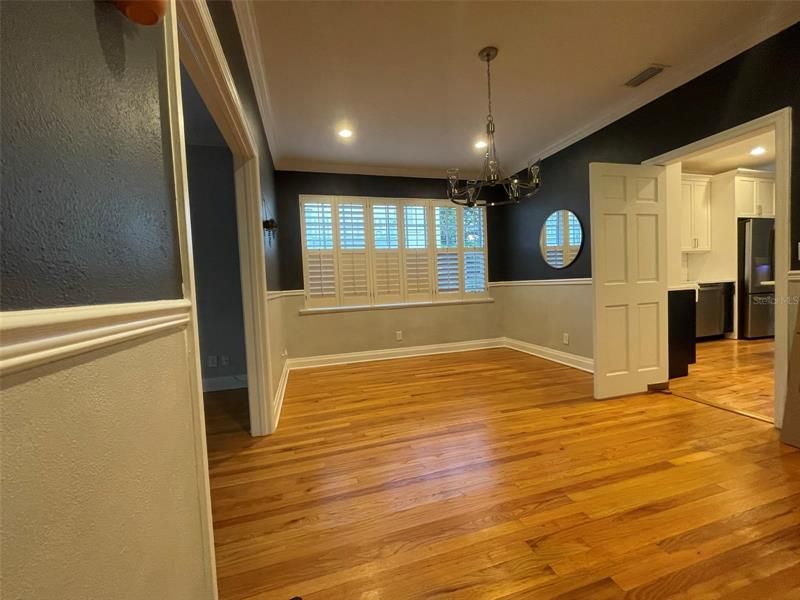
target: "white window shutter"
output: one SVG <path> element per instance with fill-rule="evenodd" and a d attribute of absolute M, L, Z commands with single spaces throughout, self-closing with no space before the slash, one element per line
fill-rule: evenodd
<path fill-rule="evenodd" d="M 374 302 L 378 304 L 395 303 L 402 302 L 404 298 L 402 275 L 402 258 L 400 248 L 401 217 L 398 202 L 376 199 L 371 204 L 372 224 L 372 258 L 373 264 Z"/>
<path fill-rule="evenodd" d="M 337 207 L 338 250 L 337 254 L 338 270 L 338 279 L 340 290 L 340 301 L 342 305 L 360 305 L 369 304 L 369 274 L 367 248 L 367 225 L 366 221 L 367 209 L 366 201 L 348 198 L 338 200 Z"/>
<path fill-rule="evenodd" d="M 425 201 L 412 202 L 408 201 L 403 208 L 403 232 L 402 241 L 404 264 L 404 277 L 406 292 L 406 300 L 411 302 L 432 301 L 434 289 L 433 285 L 431 252 L 432 240 L 429 230 L 429 202 Z"/>
<path fill-rule="evenodd" d="M 432 209 L 433 219 L 433 232 L 435 252 L 435 265 L 436 281 L 435 294 L 440 300 L 457 298 L 461 296 L 461 253 L 459 247 L 460 213 L 459 208 L 450 204 L 435 204 Z"/>
<path fill-rule="evenodd" d="M 465 296 L 474 297 L 487 294 L 487 269 L 485 209 L 478 207 L 466 208 L 462 208 L 463 238 L 464 290 Z"/>
<path fill-rule="evenodd" d="M 304 273 L 306 304 L 310 307 L 336 306 L 338 302 L 338 295 L 334 246 L 334 202 L 330 199 L 316 198 L 301 202 L 301 221 L 304 261 Z"/>

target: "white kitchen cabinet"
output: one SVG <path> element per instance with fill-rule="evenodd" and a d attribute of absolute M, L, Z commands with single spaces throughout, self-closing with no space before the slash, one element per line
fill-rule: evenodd
<path fill-rule="evenodd" d="M 773 173 L 740 169 L 734 172 L 734 188 L 736 212 L 737 217 L 775 217 L 775 182 Z"/>
<path fill-rule="evenodd" d="M 681 192 L 681 252 L 708 252 L 711 248 L 711 180 L 710 176 L 684 174 L 682 178 Z"/>

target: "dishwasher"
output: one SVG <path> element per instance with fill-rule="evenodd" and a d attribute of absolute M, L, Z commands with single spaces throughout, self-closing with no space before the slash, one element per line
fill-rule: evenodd
<path fill-rule="evenodd" d="M 708 283 L 699 285 L 698 299 L 696 309 L 696 338 L 721 336 L 732 329 L 732 315 L 731 311 L 732 283 Z"/>

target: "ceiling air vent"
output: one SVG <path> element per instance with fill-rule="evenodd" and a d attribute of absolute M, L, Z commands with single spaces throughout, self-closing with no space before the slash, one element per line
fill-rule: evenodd
<path fill-rule="evenodd" d="M 654 63 L 625 83 L 625 86 L 634 88 L 639 86 L 662 72 L 669 65 L 658 64 Z"/>

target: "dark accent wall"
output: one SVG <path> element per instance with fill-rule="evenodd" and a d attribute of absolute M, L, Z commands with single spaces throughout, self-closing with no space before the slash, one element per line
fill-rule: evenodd
<path fill-rule="evenodd" d="M 300 235 L 300 227 L 299 194 L 318 194 L 405 198 L 426 198 L 433 199 L 446 197 L 445 179 L 376 176 L 287 171 L 276 171 L 276 186 L 279 210 L 278 215 L 279 228 L 278 233 L 281 256 L 281 281 L 284 289 L 303 289 L 302 246 Z"/>
<path fill-rule="evenodd" d="M 0 105 L 2 205 L 0 212 L 0 310 L 12 310 L 181 298 L 181 277 L 165 89 L 165 60 L 162 27 L 146 28 L 133 25 L 109 2 L 52 2 L 4 1 L 0 10 Z"/>
<path fill-rule="evenodd" d="M 236 213 L 233 157 L 228 147 L 195 146 L 188 145 L 187 150 L 187 164 L 198 314 L 203 376 L 210 377 L 246 374 L 246 360 Z M 217 367 L 208 367 L 208 355 L 229 357 L 228 366 L 219 362 Z"/>
<path fill-rule="evenodd" d="M 589 162 L 637 163 L 789 106 L 793 109 L 793 142 L 791 159 L 792 253 L 792 269 L 800 268 L 796 250 L 800 237 L 800 24 L 786 30 L 546 159 L 542 164 L 543 188 L 533 200 L 518 205 L 494 209 L 489 212 L 489 263 L 492 280 L 518 280 L 587 277 L 591 276 L 589 226 Z M 559 208 L 569 208 L 582 220 L 586 237 L 583 251 L 574 264 L 560 271 L 548 267 L 541 257 L 538 246 L 539 231 L 548 215 Z"/>
<path fill-rule="evenodd" d="M 212 0 L 207 3 L 239 95 L 251 133 L 254 137 L 259 151 L 262 204 L 262 211 L 264 218 L 277 218 L 275 183 L 275 175 L 272 157 L 265 134 L 238 27 L 230 0 Z M 281 283 L 280 275 L 279 250 L 278 244 L 274 241 L 270 244 L 265 234 L 264 241 L 268 289 L 273 290 L 287 289 Z"/>

